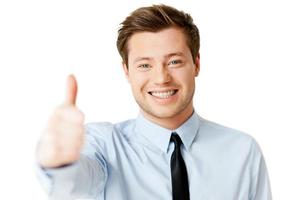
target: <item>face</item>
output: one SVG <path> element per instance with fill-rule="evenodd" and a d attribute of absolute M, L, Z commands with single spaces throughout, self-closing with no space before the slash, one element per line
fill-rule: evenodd
<path fill-rule="evenodd" d="M 199 55 L 194 62 L 184 34 L 180 28 L 172 28 L 168 28 L 156 33 L 148 32 L 141 32 L 133 34 L 128 43 L 128 69 L 124 63 L 123 68 L 127 78 L 131 86 L 134 97 L 144 115 L 156 121 L 160 120 L 181 118 L 186 119 L 190 116 L 193 111 L 192 101 L 195 88 L 195 78 L 198 74 L 199 70 Z"/>

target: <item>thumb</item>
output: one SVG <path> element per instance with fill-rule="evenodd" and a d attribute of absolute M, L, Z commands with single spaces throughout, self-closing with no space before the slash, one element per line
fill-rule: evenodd
<path fill-rule="evenodd" d="M 67 87 L 65 103 L 69 105 L 74 105 L 75 107 L 76 103 L 77 89 L 77 82 L 75 76 L 72 74 L 70 74 L 67 79 Z"/>

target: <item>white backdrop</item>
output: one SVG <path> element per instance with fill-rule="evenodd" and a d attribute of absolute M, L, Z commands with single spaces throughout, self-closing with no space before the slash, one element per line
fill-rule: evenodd
<path fill-rule="evenodd" d="M 0 199 L 47 199 L 38 182 L 33 171 L 35 145 L 50 113 L 55 106 L 61 103 L 64 97 L 66 76 L 70 73 L 74 73 L 79 82 L 78 106 L 85 113 L 86 122 L 97 121 L 107 121 L 116 122 L 135 117 L 138 109 L 132 97 L 130 88 L 124 77 L 115 43 L 119 24 L 131 11 L 138 7 L 155 3 L 165 3 L 190 13 L 193 17 L 200 30 L 201 40 L 201 71 L 197 81 L 197 89 L 194 102 L 197 112 L 203 117 L 221 124 L 247 132 L 257 140 L 263 151 L 269 172 L 274 199 L 285 200 L 301 199 L 300 189 L 301 169 L 300 153 L 301 125 L 300 121 L 301 49 L 301 8 L 296 0 L 231 0 L 169 1 L 101 1 L 57 0 L 48 1 L 38 0 L 17 1 L 13 0 L 8 1 L 2 0 L 0 4 L 0 160 Z"/>

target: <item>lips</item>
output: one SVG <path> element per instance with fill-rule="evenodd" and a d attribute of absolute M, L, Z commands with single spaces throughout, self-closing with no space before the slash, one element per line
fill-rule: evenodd
<path fill-rule="evenodd" d="M 179 90 L 175 89 L 172 89 L 174 90 L 157 91 L 152 91 L 148 92 L 149 94 L 155 97 L 162 99 L 166 99 L 174 95 Z"/>

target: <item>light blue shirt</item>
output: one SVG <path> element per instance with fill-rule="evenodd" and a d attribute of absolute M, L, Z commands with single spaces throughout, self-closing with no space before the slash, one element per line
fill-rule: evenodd
<path fill-rule="evenodd" d="M 217 124 L 202 118 L 194 112 L 192 116 L 176 130 L 168 130 L 148 120 L 141 114 L 135 119 L 115 124 L 107 123 L 90 123 L 86 125 L 86 140 L 80 159 L 76 163 L 62 168 L 42 170 L 38 171 L 39 178 L 48 191 L 50 198 L 58 200 L 77 199 L 120 200 L 172 200 L 172 191 L 170 161 L 174 146 L 170 139 L 172 132 L 177 132 L 183 143 L 181 151 L 187 168 L 190 194 L 190 200 L 271 200 L 270 184 L 264 158 L 256 141 L 249 135 L 233 129 Z"/>

